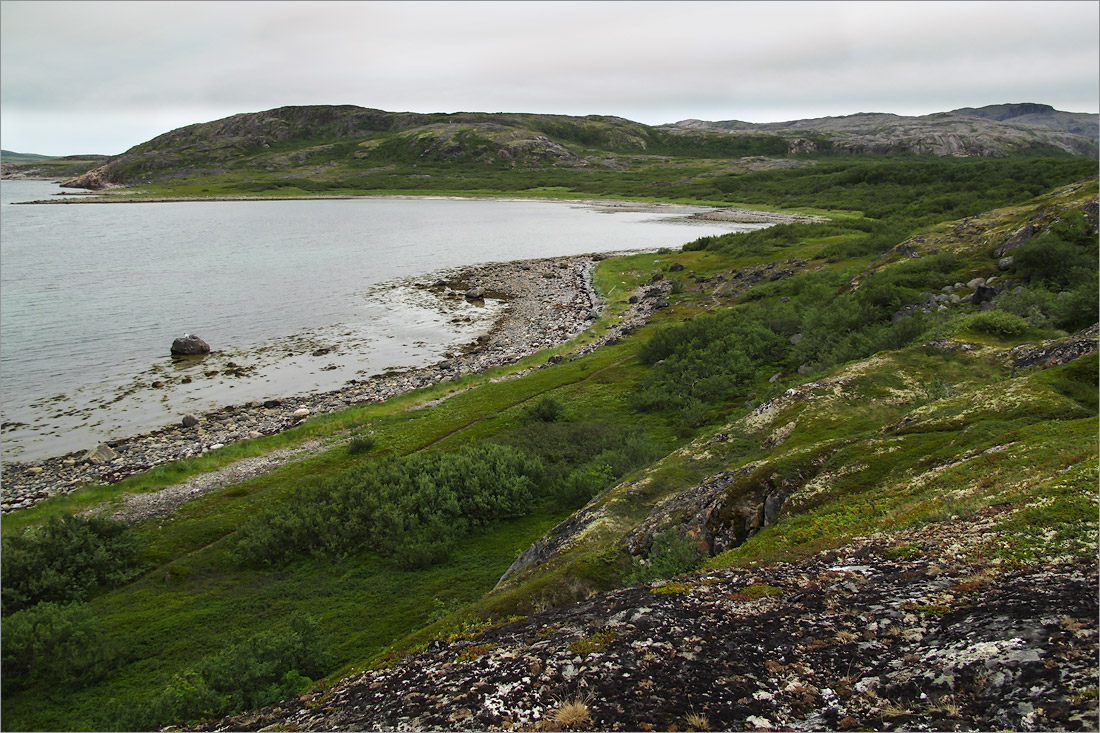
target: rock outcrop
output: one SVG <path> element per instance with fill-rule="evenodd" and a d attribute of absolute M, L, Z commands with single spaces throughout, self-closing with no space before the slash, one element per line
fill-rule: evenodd
<path fill-rule="evenodd" d="M 935 525 L 898 537 L 863 540 L 804 562 L 765 569 L 710 572 L 607 593 L 564 609 L 540 613 L 506 625 L 439 639 L 390 667 L 364 672 L 327 689 L 201 728 L 205 730 L 897 730 L 1096 730 L 1097 579 L 1095 563 L 1013 569 L 991 568 L 963 550 L 978 537 L 959 525 Z M 897 559 L 899 546 L 915 558 Z"/>

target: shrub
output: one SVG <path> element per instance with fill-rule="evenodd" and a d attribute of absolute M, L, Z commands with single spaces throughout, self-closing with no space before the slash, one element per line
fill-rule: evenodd
<path fill-rule="evenodd" d="M 526 410 L 525 417 L 525 421 L 554 422 L 562 415 L 563 408 L 560 402 L 553 398 L 548 396 L 544 396 L 536 403 Z"/>
<path fill-rule="evenodd" d="M 786 346 L 782 337 L 761 322 L 761 315 L 742 307 L 719 313 L 705 314 L 689 322 L 659 331 L 639 350 L 639 361 L 656 367 L 642 381 L 632 398 L 633 408 L 644 411 L 676 409 L 682 411 L 685 422 L 696 425 L 706 422 L 706 412 L 696 403 L 709 404 L 720 400 L 733 390 L 746 386 L 754 379 L 760 366 L 771 362 L 784 353 Z"/>
<path fill-rule="evenodd" d="M 373 436 L 367 435 L 356 435 L 347 443 L 347 450 L 349 455 L 356 455 L 368 452 L 374 447 L 374 440 Z"/>
<path fill-rule="evenodd" d="M 453 454 L 423 453 L 367 467 L 357 467 L 316 487 L 298 489 L 287 505 L 276 506 L 246 522 L 237 532 L 237 542 L 230 552 L 240 564 L 276 564 L 304 551 L 336 556 L 347 553 L 349 548 L 373 547 L 403 568 L 424 567 L 442 559 L 467 531 L 503 519 L 519 516 L 529 508 L 542 474 L 542 463 L 517 450 L 501 445 L 467 447 Z"/>
<path fill-rule="evenodd" d="M 1007 339 L 1015 338 L 1027 333 L 1030 328 L 1028 321 L 1018 316 L 999 310 L 992 310 L 972 314 L 967 321 L 968 328 L 994 336 L 998 338 Z"/>
<path fill-rule="evenodd" d="M 284 629 L 262 632 L 228 647 L 198 667 L 176 675 L 171 683 L 153 698 L 129 708 L 123 716 L 127 728 L 141 730 L 159 729 L 168 723 L 178 723 L 221 716 L 262 706 L 297 694 L 327 671 L 333 660 L 320 636 L 316 622 L 308 616 L 296 614 Z"/>
<path fill-rule="evenodd" d="M 1052 231 L 1031 239 L 1012 252 L 1014 270 L 1019 276 L 1046 283 L 1052 288 L 1057 290 L 1073 288 L 1085 280 L 1091 280 L 1094 287 L 1097 267 L 1095 251 L 1095 241 L 1091 247 L 1082 246 L 1067 240 Z"/>
<path fill-rule="evenodd" d="M 633 568 L 626 578 L 627 584 L 636 584 L 659 579 L 667 579 L 689 572 L 697 567 L 699 560 L 696 544 L 688 537 L 682 535 L 675 529 L 669 529 L 656 535 L 650 548 L 647 562 L 634 558 Z"/>
<path fill-rule="evenodd" d="M 4 614 L 24 609 L 43 601 L 59 602 L 85 600 L 92 589 L 105 585 L 115 585 L 128 581 L 137 574 L 137 540 L 126 523 L 100 517 L 80 517 L 68 515 L 3 539 L 1 557 L 3 584 L 0 594 Z"/>
<path fill-rule="evenodd" d="M 3 688 L 5 692 L 36 686 L 45 688 L 62 686 L 70 688 L 84 686 L 101 678 L 108 670 L 111 659 L 97 624 L 85 604 L 41 602 L 34 606 L 12 614 L 4 620 L 2 630 L 3 653 L 2 658 Z"/>
<path fill-rule="evenodd" d="M 540 495 L 553 497 L 559 504 L 576 508 L 611 485 L 625 474 L 658 458 L 664 451 L 639 430 L 612 423 L 585 421 L 572 423 L 529 422 L 498 437 L 498 441 L 517 448 L 539 459 L 545 470 L 540 487 Z"/>

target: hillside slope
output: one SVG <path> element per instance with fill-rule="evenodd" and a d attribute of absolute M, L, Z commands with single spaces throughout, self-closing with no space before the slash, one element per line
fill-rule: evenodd
<path fill-rule="evenodd" d="M 1065 187 L 1027 204 L 948 224 L 909 239 L 848 280 L 852 292 L 876 287 L 875 273 L 913 272 L 917 262 L 953 262 L 940 287 L 897 316 L 899 323 L 922 308 L 942 318 L 942 336 L 806 375 L 776 373 L 773 390 L 676 451 L 598 496 L 523 552 L 473 616 L 451 617 L 375 659 L 375 668 L 299 699 L 202 727 L 206 729 L 302 729 L 595 730 L 946 729 L 1092 730 L 1096 727 L 1097 581 L 1097 326 L 1046 341 L 1024 339 L 1006 310 L 1031 284 L 1003 262 L 1006 250 L 1025 260 L 1023 242 L 1067 221 L 1088 221 L 1088 238 L 1096 238 L 1096 180 Z M 780 309 L 814 272 L 792 259 L 749 267 L 695 285 L 720 285 L 715 302 L 765 291 L 761 306 Z M 671 579 L 700 560 L 704 569 Z M 740 292 L 720 286 L 746 280 Z"/>
<path fill-rule="evenodd" d="M 114 185 L 135 186 L 222 175 L 238 181 L 273 175 L 329 180 L 415 165 L 501 170 L 554 167 L 634 169 L 643 164 L 669 166 L 675 159 L 723 161 L 749 156 L 783 157 L 800 154 L 851 153 L 906 153 L 1000 157 L 1024 154 L 1062 154 L 1097 157 L 1096 137 L 1070 131 L 1091 129 L 1086 121 L 1042 114 L 1029 114 L 1001 120 L 955 112 L 914 118 L 891 115 L 865 115 L 760 125 L 690 121 L 654 127 L 615 117 L 490 113 L 423 114 L 390 112 L 352 106 L 282 107 L 179 128 L 148 141 L 65 183 L 70 186 L 96 189 Z"/>

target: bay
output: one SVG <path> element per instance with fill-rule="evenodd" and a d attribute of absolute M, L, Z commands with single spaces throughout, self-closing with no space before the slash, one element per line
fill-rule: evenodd
<path fill-rule="evenodd" d="M 62 192 L 56 184 L 38 181 L 3 181 L 0 185 L 0 448 L 4 462 L 37 460 L 162 427 L 189 412 L 199 413 L 229 404 L 335 389 L 352 379 L 396 367 L 425 365 L 441 359 L 444 351 L 485 331 L 504 304 L 469 305 L 456 317 L 408 289 L 387 287 L 389 283 L 462 265 L 590 253 L 675 247 L 702 236 L 761 226 L 685 221 L 689 207 L 641 210 L 564 202 L 430 198 L 367 198 L 323 200 L 172 202 L 131 204 L 16 205 L 18 201 L 45 199 Z M 173 338 L 191 332 L 206 340 L 222 359 L 248 368 L 248 377 L 230 379 L 201 364 L 173 361 L 168 354 Z"/>

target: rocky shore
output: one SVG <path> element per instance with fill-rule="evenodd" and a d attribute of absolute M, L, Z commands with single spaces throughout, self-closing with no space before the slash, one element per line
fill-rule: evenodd
<path fill-rule="evenodd" d="M 4 464 L 0 508 L 5 513 L 33 505 L 50 496 L 68 493 L 88 483 L 113 483 L 158 465 L 206 453 L 235 442 L 277 433 L 299 424 L 312 415 L 328 413 L 354 405 L 382 401 L 403 393 L 514 362 L 535 352 L 562 344 L 583 331 L 597 318 L 603 305 L 591 285 L 591 270 L 602 255 L 586 255 L 459 268 L 395 283 L 391 286 L 422 288 L 441 298 L 502 298 L 507 305 L 491 329 L 440 362 L 420 368 L 391 370 L 359 380 L 352 380 L 338 390 L 229 406 L 197 416 L 181 416 L 181 422 L 156 431 L 94 446 L 87 450 L 35 462 Z M 586 353 L 644 323 L 649 314 L 665 303 L 661 298 L 669 284 L 659 283 L 645 287 L 614 327 L 573 354 Z M 562 357 L 552 357 L 537 368 L 549 368 Z M 261 461 L 255 472 L 271 467 Z"/>

